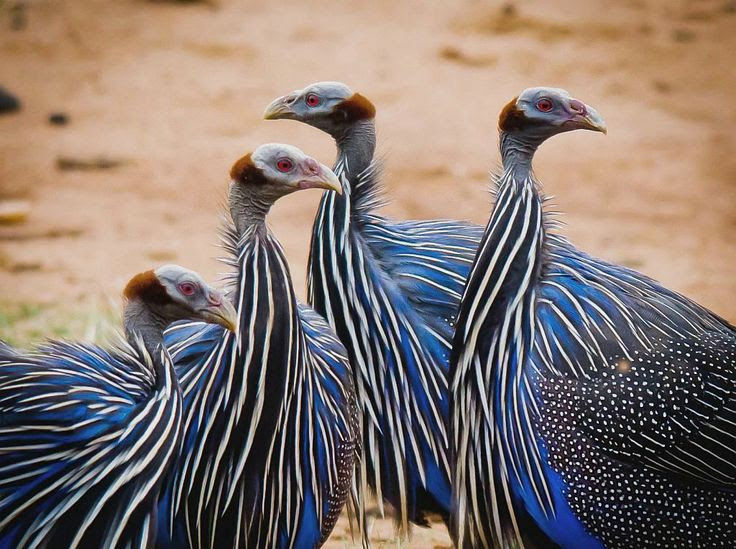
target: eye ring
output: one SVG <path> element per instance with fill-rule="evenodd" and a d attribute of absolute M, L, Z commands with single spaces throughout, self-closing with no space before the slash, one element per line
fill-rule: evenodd
<path fill-rule="evenodd" d="M 196 285 L 191 282 L 183 282 L 178 285 L 179 291 L 186 296 L 191 296 L 195 293 L 196 289 Z"/>
<path fill-rule="evenodd" d="M 554 108 L 554 104 L 551 99 L 544 97 L 538 100 L 535 105 L 537 109 L 541 112 L 550 112 Z"/>
<path fill-rule="evenodd" d="M 287 173 L 293 169 L 293 162 L 288 158 L 283 157 L 276 161 L 276 166 L 279 171 L 283 173 Z"/>
<path fill-rule="evenodd" d="M 321 104 L 321 99 L 317 94 L 311 93 L 305 97 L 305 102 L 307 106 L 312 108 L 316 107 Z"/>

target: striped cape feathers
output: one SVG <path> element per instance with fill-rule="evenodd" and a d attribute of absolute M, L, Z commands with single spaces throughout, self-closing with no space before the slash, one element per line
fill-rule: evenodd
<path fill-rule="evenodd" d="M 363 413 L 363 442 L 368 483 L 381 500 L 388 500 L 398 512 L 400 527 L 406 532 L 409 521 L 424 524 L 427 510 L 447 517 L 450 503 L 447 422 L 447 365 L 454 319 L 465 278 L 470 267 L 481 232 L 480 228 L 454 221 L 409 221 L 395 223 L 374 212 L 383 203 L 380 184 L 380 161 L 375 161 L 361 174 L 351 176 L 347 158 L 340 156 L 334 170 L 343 180 L 343 196 L 324 194 L 313 227 L 308 280 L 310 303 L 326 318 L 348 350 Z"/>
<path fill-rule="evenodd" d="M 315 312 L 297 302 L 282 249 L 265 226 L 240 235 L 228 224 L 223 233 L 223 244 L 229 256 L 224 261 L 231 266 L 230 291 L 239 312 L 239 334 L 237 338 L 216 327 L 193 322 L 176 325 L 166 333 L 166 341 L 174 359 L 184 395 L 184 438 L 182 458 L 162 504 L 161 516 L 171 544 L 187 543 L 196 547 L 224 545 L 238 547 L 296 547 L 320 545 L 329 534 L 346 500 L 359 450 L 357 443 L 358 413 L 344 349 Z"/>

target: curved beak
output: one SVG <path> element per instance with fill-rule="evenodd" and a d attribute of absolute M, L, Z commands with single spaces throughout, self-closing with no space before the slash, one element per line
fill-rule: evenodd
<path fill-rule="evenodd" d="M 325 165 L 315 162 L 307 164 L 307 168 L 302 170 L 302 175 L 298 182 L 298 187 L 302 189 L 319 188 L 334 191 L 339 194 L 342 194 L 342 186 L 337 176 Z"/>
<path fill-rule="evenodd" d="M 216 305 L 212 305 L 200 310 L 201 317 L 206 322 L 222 326 L 232 332 L 236 332 L 237 328 L 238 315 L 236 310 L 228 299 L 222 299 L 220 303 Z"/>
<path fill-rule="evenodd" d="M 572 120 L 576 128 L 591 130 L 600 132 L 607 135 L 607 127 L 605 122 L 602 117 L 598 114 L 596 110 L 584 104 L 584 109 L 582 113 L 575 115 Z"/>
<path fill-rule="evenodd" d="M 296 115 L 291 106 L 296 98 L 296 92 L 278 98 L 271 102 L 264 111 L 263 118 L 267 120 L 288 119 L 294 119 Z"/>

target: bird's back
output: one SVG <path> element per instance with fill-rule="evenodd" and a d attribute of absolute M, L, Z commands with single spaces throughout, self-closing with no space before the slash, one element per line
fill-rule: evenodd
<path fill-rule="evenodd" d="M 570 509 L 560 508 L 560 516 L 570 511 L 590 533 L 610 547 L 655 546 L 666 538 L 676 545 L 728 546 L 736 533 L 736 473 L 734 443 L 736 436 L 736 332 L 727 322 L 688 299 L 631 270 L 595 259 L 558 240 L 549 250 L 549 259 L 538 287 L 535 340 L 529 372 L 537 403 L 536 425 L 547 454 L 551 478 L 558 474 Z M 563 536 L 563 522 L 559 520 L 549 526 Z"/>
<path fill-rule="evenodd" d="M 393 222 L 387 219 L 374 217 L 365 226 L 363 233 L 373 253 L 385 272 L 396 284 L 403 299 L 410 303 L 426 324 L 439 334 L 443 341 L 451 344 L 455 319 L 464 287 L 483 232 L 480 226 L 453 220 L 411 221 Z"/>

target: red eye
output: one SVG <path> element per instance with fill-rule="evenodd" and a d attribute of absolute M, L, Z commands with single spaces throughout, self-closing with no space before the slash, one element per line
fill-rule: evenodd
<path fill-rule="evenodd" d="M 277 161 L 277 169 L 282 172 L 288 172 L 293 168 L 293 164 L 291 160 L 287 158 L 282 158 Z"/>
<path fill-rule="evenodd" d="M 536 106 L 539 111 L 544 112 L 548 112 L 552 110 L 554 105 L 550 99 L 546 98 L 542 98 L 537 101 Z"/>
<path fill-rule="evenodd" d="M 318 106 L 321 102 L 321 100 L 319 96 L 315 94 L 308 94 L 305 101 L 308 106 L 310 107 L 314 107 Z"/>
<path fill-rule="evenodd" d="M 192 283 L 188 282 L 184 282 L 179 284 L 179 289 L 182 294 L 186 296 L 190 296 L 194 294 L 196 289 L 195 285 Z"/>

